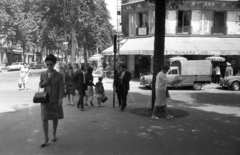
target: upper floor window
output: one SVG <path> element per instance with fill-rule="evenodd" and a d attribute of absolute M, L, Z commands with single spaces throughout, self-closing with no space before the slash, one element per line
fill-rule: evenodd
<path fill-rule="evenodd" d="M 226 20 L 226 12 L 215 12 L 214 15 L 214 21 L 212 29 L 212 34 L 225 34 L 227 33 Z"/>
<path fill-rule="evenodd" d="M 177 33 L 191 34 L 189 33 L 191 33 L 191 29 L 190 22 L 191 15 L 190 11 L 178 11 L 178 18 L 177 29 Z"/>
<path fill-rule="evenodd" d="M 138 21 L 137 24 L 138 25 L 136 29 L 137 31 L 137 35 L 148 35 L 149 31 L 148 33 L 149 29 L 149 21 L 148 12 L 140 12 L 142 13 L 138 13 L 137 16 Z"/>
<path fill-rule="evenodd" d="M 139 13 L 139 26 L 140 28 L 144 27 L 148 27 L 149 26 L 148 21 L 148 13 L 146 12 L 142 12 L 144 13 Z"/>

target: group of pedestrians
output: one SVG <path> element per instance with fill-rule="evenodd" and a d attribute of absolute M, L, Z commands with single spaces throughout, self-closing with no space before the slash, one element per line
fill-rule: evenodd
<path fill-rule="evenodd" d="M 212 77 L 213 83 L 217 83 L 218 84 L 220 83 L 220 79 L 222 78 L 221 70 L 219 66 L 220 65 L 213 65 L 213 72 Z M 231 63 L 227 62 L 226 63 L 226 68 L 224 74 L 223 78 L 224 77 L 225 78 L 231 76 L 233 76 L 233 69 L 231 65 Z"/>
<path fill-rule="evenodd" d="M 47 67 L 47 71 L 41 74 L 40 78 L 39 87 L 44 89 L 44 92 L 48 92 L 50 100 L 49 103 L 41 103 L 41 113 L 42 123 L 44 134 L 44 140 L 40 147 L 44 147 L 49 143 L 48 127 L 49 129 L 48 121 L 52 119 L 53 133 L 51 141 L 56 143 L 57 139 L 57 135 L 56 135 L 58 124 L 58 120 L 64 118 L 62 103 L 62 99 L 64 98 L 65 87 L 66 89 L 66 93 L 69 101 L 69 105 L 74 105 L 73 98 L 74 100 L 75 90 L 77 90 L 79 95 L 79 99 L 77 103 L 77 108 L 81 108 L 82 111 L 84 111 L 84 106 L 88 106 L 88 101 L 93 107 L 93 94 L 97 99 L 99 107 L 101 104 L 101 99 L 105 94 L 104 87 L 102 81 L 102 77 L 98 77 L 98 81 L 95 85 L 93 82 L 93 74 L 92 76 L 93 68 L 89 66 L 86 70 L 84 66 L 79 67 L 77 63 L 72 66 L 68 66 L 68 72 L 64 76 L 62 72 L 58 72 L 54 69 L 57 59 L 54 55 L 50 54 L 45 58 L 45 63 Z M 114 89 L 117 94 L 119 106 L 120 107 L 123 112 L 127 105 L 127 97 L 130 86 L 131 74 L 126 68 L 126 64 L 119 64 L 117 70 L 115 70 L 115 75 L 113 85 Z M 157 110 L 160 106 L 165 111 L 167 119 L 172 119 L 174 116 L 169 115 L 167 111 L 167 104 L 166 100 L 168 96 L 167 83 L 167 78 L 166 74 L 169 70 L 169 66 L 164 65 L 161 72 L 157 75 L 156 88 L 156 97 L 155 106 L 152 117 L 154 119 L 159 119 L 156 115 Z"/>

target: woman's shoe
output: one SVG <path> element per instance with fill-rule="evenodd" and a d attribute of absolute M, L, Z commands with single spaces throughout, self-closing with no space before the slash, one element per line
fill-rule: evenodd
<path fill-rule="evenodd" d="M 52 142 L 56 142 L 57 140 L 57 138 L 53 138 L 52 141 Z"/>
<path fill-rule="evenodd" d="M 90 101 L 91 106 L 93 106 L 95 105 L 91 102 L 93 101 Z"/>
<path fill-rule="evenodd" d="M 45 140 L 41 145 L 41 147 L 45 147 L 48 143 L 49 139 Z"/>
<path fill-rule="evenodd" d="M 169 120 L 173 119 L 173 116 L 171 115 L 169 115 L 165 117 L 167 118 L 165 119 Z"/>
<path fill-rule="evenodd" d="M 85 106 L 88 106 L 88 104 L 85 104 Z"/>

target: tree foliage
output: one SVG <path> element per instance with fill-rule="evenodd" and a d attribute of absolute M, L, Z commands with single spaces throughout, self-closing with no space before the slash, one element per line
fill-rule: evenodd
<path fill-rule="evenodd" d="M 14 32 L 14 36 L 7 35 L 7 40 L 12 40 L 12 44 L 15 44 L 15 46 L 20 45 L 23 50 L 23 55 L 24 55 L 26 48 L 31 44 L 30 41 L 30 37 L 31 33 L 32 33 L 38 29 L 38 22 L 40 19 L 40 14 L 35 12 L 34 13 L 35 4 L 34 6 L 35 2 L 34 0 L 2 0 L 1 2 L 0 0 L 1 12 L 1 16 L 3 16 L 2 21 L 3 27 L 2 31 L 6 34 L 8 34 L 9 30 L 13 31 Z M 22 58 L 25 59 L 25 58 L 26 57 Z"/>
<path fill-rule="evenodd" d="M 2 33 L 7 35 L 10 27 L 15 32 L 14 39 L 16 44 L 20 44 L 23 50 L 23 55 L 27 46 L 40 46 L 50 52 L 54 52 L 60 48 L 60 44 L 64 41 L 69 42 L 69 46 L 68 51 L 72 51 L 78 49 L 78 51 L 85 51 L 85 61 L 87 61 L 87 55 L 91 54 L 96 51 L 96 47 L 103 49 L 111 44 L 112 25 L 109 22 L 110 17 L 106 5 L 105 0 L 35 0 L 0 0 L 0 12 L 1 22 L 3 25 Z M 71 55 L 71 52 L 67 53 Z"/>

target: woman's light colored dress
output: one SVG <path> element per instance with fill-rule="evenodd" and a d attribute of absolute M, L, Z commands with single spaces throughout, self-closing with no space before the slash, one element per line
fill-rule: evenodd
<path fill-rule="evenodd" d="M 164 74 L 162 71 L 158 73 L 156 77 L 156 82 L 155 87 L 156 93 L 155 106 L 163 106 L 167 104 L 167 103 L 166 99 L 167 101 L 166 92 L 167 85 L 168 79 L 167 81 L 167 76 L 168 75 Z"/>
<path fill-rule="evenodd" d="M 29 72 L 30 71 L 29 68 L 22 67 L 20 70 L 20 74 L 19 83 L 24 84 L 26 84 L 28 80 Z"/>

